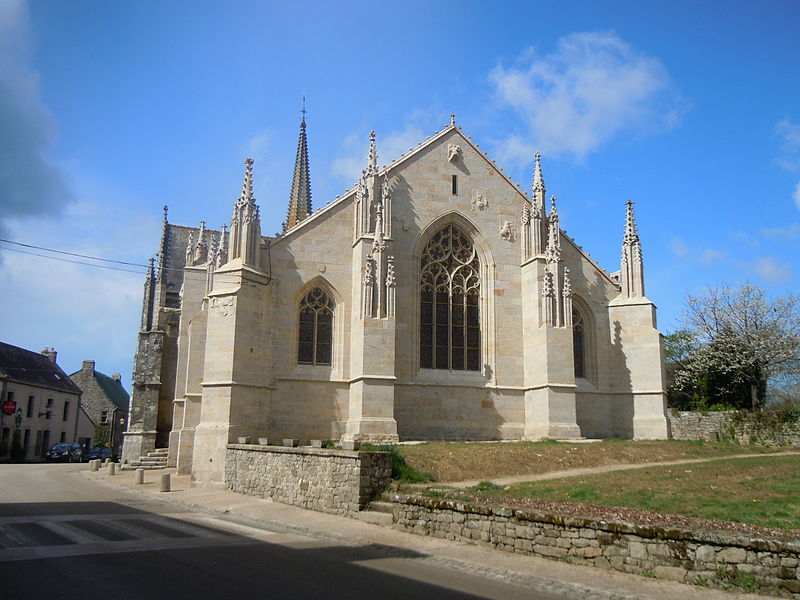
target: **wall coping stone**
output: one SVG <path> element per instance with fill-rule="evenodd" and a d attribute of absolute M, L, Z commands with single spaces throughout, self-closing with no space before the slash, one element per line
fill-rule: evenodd
<path fill-rule="evenodd" d="M 364 455 L 381 454 L 389 454 L 388 452 L 380 451 L 350 451 L 337 449 L 323 448 L 317 448 L 309 446 L 296 447 L 280 446 L 268 446 L 256 444 L 228 444 L 227 448 L 232 449 L 257 452 L 292 454 L 319 456 L 333 456 L 345 458 L 358 459 Z"/>
<path fill-rule="evenodd" d="M 520 521 L 541 522 L 566 527 L 590 528 L 618 534 L 632 534 L 643 538 L 688 541 L 746 548 L 757 551 L 787 552 L 800 553 L 800 540 L 783 540 L 775 538 L 755 538 L 722 532 L 653 525 L 639 525 L 621 520 L 605 520 L 586 517 L 561 515 L 556 513 L 526 509 L 514 509 L 506 507 L 493 507 L 453 500 L 398 494 L 385 494 L 384 497 L 395 503 L 420 506 L 428 509 L 449 510 L 460 513 L 515 518 Z"/>

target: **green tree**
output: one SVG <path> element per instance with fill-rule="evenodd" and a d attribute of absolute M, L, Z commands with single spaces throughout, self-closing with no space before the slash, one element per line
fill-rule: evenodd
<path fill-rule="evenodd" d="M 751 283 L 747 282 L 739 287 L 724 285 L 717 288 L 709 288 L 706 294 L 688 297 L 686 315 L 687 329 L 672 335 L 678 336 L 664 345 L 672 370 L 672 398 L 679 402 L 692 398 L 699 405 L 725 404 L 738 408 L 760 409 L 765 405 L 767 386 L 769 380 L 784 377 L 796 377 L 800 370 L 800 305 L 796 296 L 769 298 L 763 289 Z"/>

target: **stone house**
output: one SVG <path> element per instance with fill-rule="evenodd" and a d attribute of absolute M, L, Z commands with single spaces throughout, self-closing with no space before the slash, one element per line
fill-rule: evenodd
<path fill-rule="evenodd" d="M 102 433 L 102 438 L 109 442 L 115 456 L 119 456 L 122 444 L 122 434 L 126 430 L 129 401 L 129 395 L 122 385 L 120 374 L 116 373 L 110 376 L 104 374 L 96 370 L 94 360 L 83 360 L 82 369 L 68 376 L 83 392 L 81 404 L 84 410 Z"/>
<path fill-rule="evenodd" d="M 282 233 L 263 237 L 253 186 L 253 160 L 246 160 L 242 192 L 234 204 L 230 227 L 220 231 L 170 224 L 165 211 L 157 264 L 148 271 L 132 386 L 130 423 L 122 459 L 133 461 L 156 448 L 169 447 L 170 462 L 199 482 L 222 482 L 228 444 L 247 436 L 387 442 L 402 440 L 525 440 L 611 436 L 642 439 L 667 438 L 662 350 L 653 303 L 645 296 L 642 254 L 632 203 L 627 203 L 620 272 L 606 273 L 561 229 L 556 198 L 547 199 L 539 154 L 534 159 L 531 194 L 527 196 L 452 120 L 449 125 L 385 167 L 379 168 L 375 132 L 370 135 L 365 169 L 355 186 L 317 211 L 312 210 L 305 119 L 302 123 L 286 224 Z"/>
<path fill-rule="evenodd" d="M 40 460 L 53 444 L 60 442 L 78 442 L 86 446 L 90 443 L 94 433 L 92 423 L 81 408 L 81 391 L 56 363 L 57 355 L 55 349 L 46 349 L 38 353 L 0 342 L 0 396 L 4 410 L 0 411 L 0 458 L 10 458 L 14 444 L 22 448 L 23 460 Z"/>

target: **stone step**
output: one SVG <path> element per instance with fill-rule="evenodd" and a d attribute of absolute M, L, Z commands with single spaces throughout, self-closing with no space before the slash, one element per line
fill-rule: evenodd
<path fill-rule="evenodd" d="M 151 464 L 159 464 L 167 462 L 167 457 L 156 457 L 144 456 L 139 458 L 139 462 Z"/>
<path fill-rule="evenodd" d="M 393 525 L 393 515 L 385 512 L 359 511 L 353 515 L 357 519 L 372 524 L 383 526 L 389 526 Z"/>
<path fill-rule="evenodd" d="M 391 502 L 378 501 L 374 501 L 370 503 L 370 512 L 376 512 L 393 514 L 393 508 L 394 504 Z"/>
<path fill-rule="evenodd" d="M 134 470 L 138 469 L 149 470 L 159 470 L 167 468 L 166 465 L 140 464 L 136 460 L 134 462 L 124 465 L 120 468 L 123 470 Z"/>
<path fill-rule="evenodd" d="M 166 457 L 168 454 L 168 449 L 158 449 L 156 450 L 148 453 L 147 456 L 152 457 L 162 456 Z"/>

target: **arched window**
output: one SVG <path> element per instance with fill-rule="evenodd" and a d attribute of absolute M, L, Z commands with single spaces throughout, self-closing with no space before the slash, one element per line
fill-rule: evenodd
<path fill-rule="evenodd" d="M 577 378 L 585 378 L 586 373 L 585 354 L 585 329 L 583 317 L 578 310 L 573 309 L 572 313 L 573 329 L 573 346 L 574 376 Z"/>
<path fill-rule="evenodd" d="M 324 365 L 332 365 L 332 335 L 334 302 L 323 290 L 317 287 L 309 291 L 302 299 L 299 306 L 299 333 L 298 360 L 299 364 Z"/>
<path fill-rule="evenodd" d="M 448 225 L 436 233 L 424 248 L 421 259 L 420 304 L 421 308 L 420 331 L 420 368 L 427 368 L 477 371 L 481 369 L 479 304 L 480 292 L 480 263 L 472 243 L 468 237 L 453 225 Z"/>

